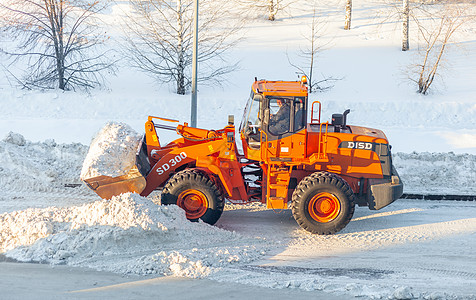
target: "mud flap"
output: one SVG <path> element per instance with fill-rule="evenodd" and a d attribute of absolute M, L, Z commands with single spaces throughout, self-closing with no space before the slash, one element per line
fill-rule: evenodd
<path fill-rule="evenodd" d="M 397 172 L 392 165 L 392 174 L 391 181 L 383 183 L 373 184 L 370 185 L 368 193 L 368 206 L 370 210 L 378 210 L 392 203 L 403 195 L 403 184 Z M 371 183 L 371 180 L 368 181 Z"/>

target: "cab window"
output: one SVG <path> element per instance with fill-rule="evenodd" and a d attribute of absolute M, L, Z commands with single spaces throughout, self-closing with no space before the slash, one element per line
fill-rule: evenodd
<path fill-rule="evenodd" d="M 270 111 L 269 124 L 269 132 L 273 135 L 281 135 L 285 133 L 289 132 L 290 128 L 291 112 L 291 99 L 281 98 L 269 98 L 269 107 Z"/>
<path fill-rule="evenodd" d="M 296 132 L 303 129 L 305 126 L 305 112 L 304 105 L 306 102 L 304 97 L 296 97 L 294 100 L 294 126 L 293 131 Z"/>

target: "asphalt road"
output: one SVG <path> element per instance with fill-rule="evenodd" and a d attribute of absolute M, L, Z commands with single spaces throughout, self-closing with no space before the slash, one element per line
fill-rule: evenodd
<path fill-rule="evenodd" d="M 64 266 L 54 266 L 39 264 L 7 262 L 0 262 L 0 299 L 148 299 L 271 299 L 275 300 L 321 299 L 331 300 L 344 299 L 352 299 L 349 297 L 332 295 L 324 292 L 314 291 L 309 292 L 291 289 L 276 289 L 264 288 L 228 282 L 224 283 L 203 279 L 192 279 L 172 277 L 152 277 L 124 276 L 112 273 L 95 271 L 90 269 L 76 268 Z"/>

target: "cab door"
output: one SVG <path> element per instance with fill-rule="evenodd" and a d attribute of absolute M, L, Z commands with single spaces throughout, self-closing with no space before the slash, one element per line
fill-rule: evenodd
<path fill-rule="evenodd" d="M 275 148 L 276 158 L 302 158 L 305 154 L 305 132 L 304 128 L 306 115 L 305 108 L 306 99 L 303 97 L 268 97 L 267 105 L 269 109 L 269 113 L 264 114 L 267 122 L 268 148 Z"/>
<path fill-rule="evenodd" d="M 292 156 L 296 158 L 304 158 L 306 154 L 306 136 L 307 112 L 306 108 L 307 102 L 306 97 L 295 97 L 293 104 L 291 124 L 292 140 Z"/>

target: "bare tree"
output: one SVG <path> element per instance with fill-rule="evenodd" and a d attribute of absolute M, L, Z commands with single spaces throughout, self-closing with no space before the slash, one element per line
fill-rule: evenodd
<path fill-rule="evenodd" d="M 452 1 L 440 1 L 437 5 L 432 5 L 421 11 L 419 18 L 415 19 L 418 27 L 419 35 L 422 41 L 422 46 L 419 50 L 419 59 L 422 61 L 416 65 L 416 74 L 415 79 L 411 79 L 418 84 L 418 93 L 426 94 L 434 81 L 436 75 L 438 75 L 438 70 L 447 49 L 450 44 L 455 33 L 471 19 L 474 19 L 474 15 L 471 15 L 471 6 Z"/>
<path fill-rule="evenodd" d="M 325 78 L 317 81 L 314 71 L 315 71 L 316 61 L 318 54 L 327 44 L 320 44 L 321 38 L 325 28 L 325 23 L 318 16 L 316 7 L 314 5 L 313 11 L 313 15 L 311 23 L 309 27 L 310 31 L 309 33 L 303 36 L 309 46 L 303 49 L 301 48 L 298 55 L 300 62 L 306 67 L 301 67 L 301 64 L 292 63 L 288 55 L 288 63 L 296 69 L 299 74 L 304 75 L 308 78 L 308 82 L 309 92 L 320 91 L 325 90 L 333 86 L 323 86 L 324 83 L 329 83 L 338 79 L 332 78 Z"/>
<path fill-rule="evenodd" d="M 352 0 L 346 0 L 345 11 L 345 20 L 344 29 L 346 30 L 350 30 L 351 28 L 352 7 Z"/>
<path fill-rule="evenodd" d="M 286 5 L 284 5 L 282 0 L 268 0 L 267 11 L 268 9 L 268 20 L 273 21 L 276 19 L 276 15 L 277 15 L 279 11 L 283 10 Z"/>
<path fill-rule="evenodd" d="M 283 11 L 292 4 L 297 1 L 291 0 L 235 0 L 236 3 L 242 8 L 241 11 L 250 11 L 250 8 L 254 12 L 265 13 L 269 21 L 275 21 L 278 14 Z"/>
<path fill-rule="evenodd" d="M 379 28 L 385 24 L 394 24 L 395 26 L 394 30 L 397 30 L 397 26 L 402 25 L 401 31 L 402 33 L 402 51 L 406 51 L 409 50 L 409 28 L 410 22 L 409 22 L 413 12 L 410 8 L 410 0 L 383 0 L 383 4 L 380 9 L 376 9 L 374 17 L 380 19 L 377 23 Z M 412 4 L 414 3 L 412 0 Z"/>
<path fill-rule="evenodd" d="M 406 51 L 410 50 L 410 22 L 417 24 L 419 23 L 419 18 L 421 18 L 421 12 L 426 11 L 429 5 L 434 4 L 435 1 L 441 1 L 439 0 L 384 0 L 385 7 L 391 9 L 385 9 L 386 12 L 380 24 L 384 24 L 385 22 L 390 23 L 401 24 L 401 31 L 402 35 L 401 46 L 402 51 Z"/>
<path fill-rule="evenodd" d="M 157 0 L 129 0 L 134 12 L 127 15 L 125 28 L 127 54 L 130 58 L 132 65 L 148 73 L 162 83 L 174 82 L 176 94 L 185 94 L 191 83 L 191 73 L 193 37 L 192 31 L 193 13 L 192 0 L 177 0 L 173 1 Z M 226 64 L 225 53 L 239 41 L 238 32 L 241 28 L 241 24 L 222 17 L 226 13 L 226 4 L 222 1 L 200 0 L 199 33 L 198 42 L 199 46 L 198 57 L 199 68 L 198 81 L 211 81 L 219 83 L 224 75 L 236 69 L 237 64 Z"/>
<path fill-rule="evenodd" d="M 0 6 L 7 13 L 1 15 L 2 26 L 7 35 L 13 38 L 14 42 L 3 44 L 9 46 L 14 45 L 11 50 L 4 47 L 0 50 L 13 58 L 10 66 L 23 64 L 27 66 L 26 75 L 20 80 L 23 86 L 29 88 L 58 88 L 64 90 L 89 89 L 100 85 L 104 79 L 102 71 L 114 71 L 114 65 L 107 56 L 107 51 L 100 51 L 100 47 L 107 38 L 103 33 L 98 33 L 99 29 L 95 15 L 105 7 L 97 1 L 93 2 L 80 0 L 72 2 L 64 0 L 4 0 Z"/>

